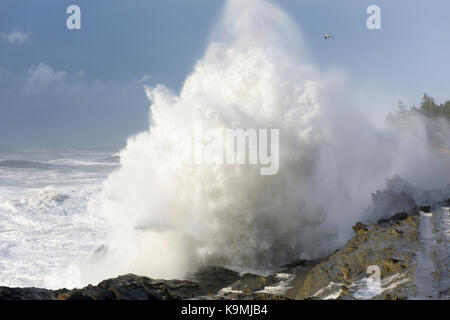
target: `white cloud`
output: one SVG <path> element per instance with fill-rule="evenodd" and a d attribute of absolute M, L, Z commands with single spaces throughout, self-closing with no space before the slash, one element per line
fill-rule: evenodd
<path fill-rule="evenodd" d="M 30 67 L 27 72 L 25 91 L 29 93 L 44 90 L 48 88 L 54 84 L 59 82 L 65 79 L 67 72 L 63 71 L 56 71 L 48 65 L 42 63 L 38 65 Z"/>
<path fill-rule="evenodd" d="M 12 32 L 8 33 L 1 33 L 1 38 L 5 41 L 11 44 L 22 44 L 26 42 L 29 38 L 29 34 L 27 33 L 22 32 L 18 30 L 13 30 Z"/>
<path fill-rule="evenodd" d="M 123 143 L 128 136 L 145 129 L 148 125 L 148 102 L 141 84 L 135 78 L 124 81 L 98 79 L 83 71 L 69 71 L 44 63 L 40 63 L 20 70 L 16 72 L 0 66 L 0 145 L 11 145 L 20 144 L 29 145 L 35 143 L 49 144 L 56 143 L 68 144 L 100 143 Z"/>

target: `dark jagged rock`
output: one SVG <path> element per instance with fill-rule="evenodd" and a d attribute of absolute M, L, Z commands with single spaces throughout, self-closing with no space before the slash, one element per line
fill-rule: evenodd
<path fill-rule="evenodd" d="M 203 287 L 198 283 L 186 280 L 156 280 L 149 278 L 130 274 L 103 281 L 96 286 L 89 285 L 81 289 L 77 289 L 69 290 L 65 289 L 59 290 L 51 290 L 31 288 L 12 288 L 0 287 L 0 300 L 158 300 L 181 299 L 192 298 L 196 296 L 206 294 L 209 288 Z"/>
<path fill-rule="evenodd" d="M 248 273 L 247 273 L 242 276 L 242 278 L 230 286 L 232 290 L 240 291 L 244 293 L 251 293 L 259 291 L 263 289 L 268 286 L 272 286 L 280 282 L 280 279 L 273 275 L 266 277 Z"/>
<path fill-rule="evenodd" d="M 400 212 L 402 213 L 398 213 L 394 215 L 393 215 L 391 219 L 394 221 L 400 221 L 404 220 L 408 218 L 408 213 L 404 212 Z"/>
<path fill-rule="evenodd" d="M 203 288 L 209 292 L 206 293 L 215 293 L 221 289 L 229 286 L 240 279 L 240 275 L 236 272 L 225 268 L 219 267 L 203 267 L 196 272 L 191 275 L 188 275 L 188 279 L 189 279 L 197 283 Z"/>
<path fill-rule="evenodd" d="M 394 223 L 392 224 L 395 225 L 399 222 L 408 218 L 409 214 L 405 212 L 400 212 L 402 213 L 397 213 L 390 217 L 388 217 L 382 218 L 377 221 L 377 224 L 381 226 L 385 226 L 390 223 Z M 427 210 L 429 210 L 432 208 L 427 206 L 428 207 L 419 207 L 419 210 L 423 211 L 425 211 L 420 208 L 423 208 Z"/>
<path fill-rule="evenodd" d="M 429 213 L 431 212 L 431 208 L 433 207 L 426 205 L 428 206 L 421 206 L 420 205 L 419 210 L 425 212 L 425 213 Z"/>
<path fill-rule="evenodd" d="M 93 297 L 85 294 L 80 290 L 77 290 L 70 294 L 66 294 L 58 295 L 57 300 L 70 300 L 87 301 L 98 300 Z M 111 299 L 106 299 L 109 300 L 113 300 L 113 298 Z"/>
<path fill-rule="evenodd" d="M 384 298 L 384 300 L 407 300 L 407 297 L 403 296 L 393 296 L 389 294 L 387 294 Z"/>
<path fill-rule="evenodd" d="M 248 294 L 239 292 L 240 293 L 236 293 L 232 292 L 233 293 L 228 293 L 220 296 L 218 297 L 214 297 L 214 299 L 223 300 L 293 300 L 283 295 L 277 295 L 266 293 L 252 293 Z"/>
<path fill-rule="evenodd" d="M 63 294 L 66 290 L 61 290 L 55 291 L 43 289 L 33 288 L 16 288 L 0 287 L 0 300 L 54 300 L 58 294 Z"/>
<path fill-rule="evenodd" d="M 276 276 L 261 277 L 257 275 L 247 274 L 241 277 L 239 273 L 225 268 L 217 267 L 205 267 L 192 274 L 188 280 L 157 280 L 146 277 L 129 274 L 102 281 L 97 286 L 89 285 L 81 289 L 66 290 L 68 289 L 54 290 L 31 288 L 14 288 L 0 287 L 0 300 L 161 300 L 184 299 L 232 299 L 259 300 L 286 299 L 288 298 L 268 293 L 256 292 L 280 281 Z M 232 292 L 228 294 L 218 294 L 220 290 L 234 284 L 239 292 Z"/>
<path fill-rule="evenodd" d="M 378 220 L 377 223 L 379 225 L 384 225 L 388 224 L 391 220 L 390 218 L 382 218 Z"/>
<path fill-rule="evenodd" d="M 100 282 L 97 287 L 89 286 L 82 290 L 89 292 L 97 299 L 105 299 L 111 297 L 114 299 L 133 300 L 161 300 L 176 299 L 191 298 L 197 295 L 204 294 L 208 289 L 203 287 L 198 283 L 187 280 L 155 280 L 150 278 L 137 276 L 129 274 L 114 279 L 110 279 Z"/>
<path fill-rule="evenodd" d="M 368 232 L 367 225 L 360 223 L 362 222 L 357 222 L 355 226 L 352 227 L 355 233 L 358 234 L 366 234 Z"/>

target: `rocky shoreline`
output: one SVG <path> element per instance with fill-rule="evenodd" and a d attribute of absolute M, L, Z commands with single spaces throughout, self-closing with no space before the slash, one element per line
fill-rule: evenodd
<path fill-rule="evenodd" d="M 129 274 L 106 280 L 95 286 L 89 285 L 81 289 L 69 289 L 52 290 L 33 288 L 16 288 L 0 287 L 0 300 L 123 300 L 222 299 L 257 300 L 315 299 L 418 299 L 427 298 L 450 299 L 448 231 L 443 224 L 450 223 L 450 198 L 436 206 L 415 207 L 408 212 L 401 212 L 368 225 L 358 222 L 353 228 L 356 235 L 343 246 L 324 261 L 309 261 L 299 260 L 280 268 L 280 272 L 269 276 L 264 276 L 247 273 L 242 275 L 234 271 L 219 267 L 206 267 L 189 276 L 187 280 L 157 280 L 146 277 Z M 424 234 L 429 231 L 436 236 L 435 247 L 427 248 Z M 379 282 L 367 282 L 372 278 L 369 274 L 378 268 L 380 273 Z M 427 231 L 427 218 L 431 229 Z"/>
<path fill-rule="evenodd" d="M 298 299 L 312 298 L 327 299 L 401 299 L 411 296 L 414 291 L 413 285 L 414 271 L 414 252 L 419 240 L 419 211 L 411 214 L 405 213 L 396 214 L 389 219 L 382 219 L 378 223 L 369 226 L 358 222 L 353 228 L 356 234 L 342 249 L 337 251 L 326 260 L 315 267 L 309 274 L 297 295 Z M 369 275 L 367 271 L 371 265 L 374 269 L 379 268 L 381 282 L 379 288 L 368 288 L 367 282 Z"/>
<path fill-rule="evenodd" d="M 388 218 L 383 218 L 370 225 L 366 225 L 359 222 L 353 227 L 355 235 L 342 249 L 336 251 L 326 260 L 317 265 L 311 270 L 303 283 L 299 288 L 296 299 L 376 299 L 393 300 L 416 299 L 450 299 L 450 283 L 449 270 L 450 260 L 449 251 L 450 198 L 433 206 L 414 207 L 410 212 L 403 212 L 395 214 Z M 379 282 L 375 282 L 375 271 L 379 271 Z M 429 219 L 433 223 L 427 223 Z"/>
<path fill-rule="evenodd" d="M 256 300 L 288 299 L 282 296 L 261 291 L 266 287 L 282 282 L 283 278 L 275 275 L 266 277 L 250 274 L 241 275 L 234 271 L 219 267 L 206 267 L 191 275 L 191 280 L 157 280 L 146 277 L 129 274 L 102 281 L 97 286 L 89 285 L 81 289 L 67 290 L 69 289 L 52 290 L 33 288 L 16 288 L 0 287 L 0 300 L 162 300 L 185 299 L 235 299 Z"/>

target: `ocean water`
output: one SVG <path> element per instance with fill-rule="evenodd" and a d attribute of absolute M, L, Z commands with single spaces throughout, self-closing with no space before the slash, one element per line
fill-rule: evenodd
<path fill-rule="evenodd" d="M 61 287 L 72 287 L 77 285 L 78 271 L 77 264 L 80 259 L 89 255 L 103 243 L 105 221 L 94 212 L 88 212 L 88 203 L 95 200 L 99 193 L 104 180 L 119 164 L 119 158 L 114 147 L 98 147 L 84 150 L 67 148 L 58 150 L 38 149 L 20 149 L 0 151 L 0 286 L 18 286 L 23 287 L 32 286 L 52 288 Z"/>

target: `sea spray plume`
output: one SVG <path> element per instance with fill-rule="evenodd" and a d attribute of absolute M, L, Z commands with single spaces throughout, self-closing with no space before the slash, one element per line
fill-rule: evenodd
<path fill-rule="evenodd" d="M 409 120 L 406 126 L 392 128 L 388 123 L 378 127 L 367 115 L 380 106 L 372 103 L 370 97 L 373 93 L 365 93 L 366 97 L 362 100 L 357 97 L 362 93 L 356 91 L 343 74 L 328 74 L 321 83 L 321 92 L 319 98 L 322 114 L 315 123 L 315 128 L 319 127 L 322 133 L 322 139 L 319 154 L 316 159 L 315 183 L 311 187 L 317 190 L 313 193 L 323 200 L 313 199 L 321 206 L 326 216 L 322 225 L 322 230 L 328 229 L 336 235 L 335 244 L 342 244 L 351 237 L 352 231 L 349 226 L 359 220 L 376 219 L 374 210 L 366 210 L 371 204 L 371 194 L 384 187 L 386 181 L 397 175 L 414 185 L 425 190 L 440 189 L 450 182 L 450 157 L 438 154 L 430 143 L 426 131 L 428 120 L 420 116 Z M 445 132 L 448 140 L 450 136 L 450 127 L 439 122 L 439 132 Z M 408 193 L 411 189 L 405 188 L 404 192 Z M 387 202 L 384 207 L 390 206 Z M 433 122 L 436 127 L 438 122 Z"/>
<path fill-rule="evenodd" d="M 161 85 L 146 90 L 152 103 L 150 129 L 129 139 L 127 147 L 121 153 L 121 167 L 105 181 L 102 202 L 91 204 L 91 212 L 103 214 L 110 226 L 107 248 L 83 266 L 82 283 L 95 282 L 107 277 L 130 272 L 155 277 L 181 277 L 205 263 L 261 271 L 299 257 L 317 258 L 327 254 L 348 239 L 353 224 L 370 204 L 370 194 L 396 173 L 414 178 L 414 160 L 419 159 L 422 166 L 429 164 L 426 141 L 419 136 L 414 145 L 414 150 L 401 138 L 391 132 L 373 127 L 363 114 L 342 74 L 321 75 L 307 57 L 298 31 L 291 19 L 278 8 L 264 0 L 231 0 L 226 3 L 222 20 L 212 34 L 212 40 L 203 56 L 177 96 Z M 275 128 L 280 130 L 280 167 L 277 175 L 261 177 L 258 165 L 185 165 L 177 159 L 175 151 L 183 148 L 183 134 L 199 122 L 206 129 L 224 128 L 241 129 Z M 450 171 L 441 170 L 446 177 Z M 412 154 L 421 156 L 413 159 Z"/>
<path fill-rule="evenodd" d="M 301 230 L 321 223 L 321 218 L 308 203 L 308 182 L 311 178 L 317 136 L 310 124 L 320 111 L 316 101 L 319 88 L 317 72 L 306 61 L 296 58 L 290 49 L 296 42 L 300 48 L 299 34 L 292 35 L 294 24 L 282 11 L 265 1 L 234 1 L 226 3 L 222 22 L 215 31 L 214 39 L 177 96 L 161 85 L 146 91 L 153 104 L 150 130 L 130 139 L 127 148 L 121 152 L 121 168 L 110 176 L 104 187 L 104 199 L 100 206 L 91 208 L 104 213 L 111 227 L 107 253 L 85 272 L 86 280 L 97 279 L 121 273 L 133 272 L 154 277 L 179 277 L 205 263 L 251 268 L 263 268 L 286 261 L 304 252 L 299 236 Z M 183 165 L 173 159 L 173 151 L 181 141 L 179 133 L 200 121 L 207 128 L 273 128 L 280 129 L 280 170 L 276 176 L 261 176 L 257 166 L 201 165 Z"/>

